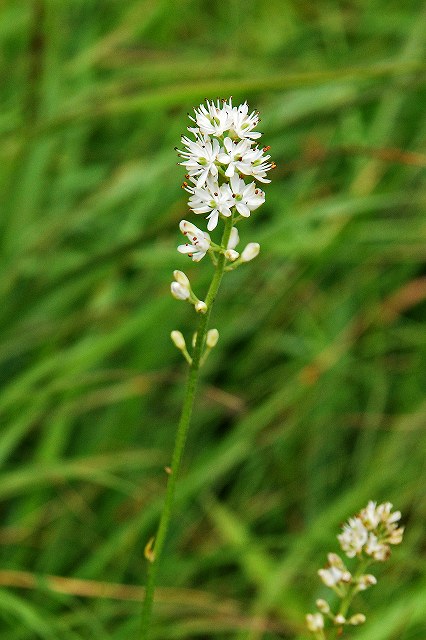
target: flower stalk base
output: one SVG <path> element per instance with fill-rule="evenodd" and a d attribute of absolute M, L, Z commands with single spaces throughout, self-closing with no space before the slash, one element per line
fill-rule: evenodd
<path fill-rule="evenodd" d="M 156 536 L 149 549 L 149 554 L 145 553 L 149 563 L 145 597 L 142 612 L 141 640 L 148 640 L 150 627 L 158 567 L 168 530 L 171 517 L 174 500 L 176 483 L 180 467 L 192 414 L 205 342 L 212 308 L 215 299 L 224 273 L 226 259 L 224 254 L 219 254 L 215 270 L 206 298 L 207 311 L 200 316 L 197 329 L 197 335 L 185 389 L 185 395 L 180 420 L 178 426 L 171 465 L 168 470 L 168 479 L 165 499 Z M 226 247 L 229 241 L 233 223 L 232 216 L 225 221 L 221 245 Z"/>

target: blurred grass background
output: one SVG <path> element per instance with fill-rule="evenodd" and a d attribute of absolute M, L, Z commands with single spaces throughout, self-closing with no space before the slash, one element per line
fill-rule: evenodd
<path fill-rule="evenodd" d="M 242 243 L 260 241 L 262 249 L 259 259 L 225 278 L 213 320 L 222 337 L 204 369 L 177 498 L 177 509 L 161 570 L 154 639 L 232 638 L 253 640 L 303 637 L 304 615 L 324 592 L 315 573 L 334 549 L 338 525 L 370 499 L 391 501 L 403 511 L 407 537 L 390 562 L 376 571 L 381 581 L 357 602 L 369 621 L 352 635 L 360 640 L 422 640 L 426 637 L 425 470 L 425 300 L 426 296 L 425 141 L 426 4 L 419 0 L 238 0 L 201 2 L 196 0 L 4 0 L 0 5 L 1 76 L 0 151 L 1 226 L 0 439 L 0 640 L 127 639 L 137 637 L 141 592 L 145 577 L 144 546 L 157 523 L 181 400 L 185 368 L 168 335 L 175 327 L 190 335 L 195 323 L 191 308 L 170 298 L 169 285 L 173 268 L 185 269 L 201 296 L 212 273 L 207 261 L 196 267 L 176 252 L 179 219 L 189 216 L 174 148 L 187 124 L 186 113 L 206 97 L 231 96 L 261 110 L 263 138 L 278 166 L 266 191 L 266 204 L 241 227 Z"/>

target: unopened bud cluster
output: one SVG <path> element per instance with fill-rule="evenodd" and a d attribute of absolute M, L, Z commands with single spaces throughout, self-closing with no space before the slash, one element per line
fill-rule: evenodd
<path fill-rule="evenodd" d="M 172 341 L 178 350 L 182 352 L 182 354 L 189 364 L 191 365 L 192 359 L 188 352 L 185 339 L 181 331 L 173 330 L 170 335 Z M 211 329 L 207 331 L 205 342 L 203 355 L 201 361 L 201 365 L 205 362 L 212 349 L 216 346 L 219 338 L 219 333 L 217 329 Z M 192 346 L 195 347 L 195 345 L 197 334 L 194 334 L 192 342 Z"/>
<path fill-rule="evenodd" d="M 182 160 L 179 164 L 184 166 L 187 172 L 182 187 L 190 194 L 188 205 L 194 214 L 207 216 L 207 231 L 203 230 L 186 220 L 181 220 L 179 228 L 186 241 L 178 246 L 179 252 L 198 262 L 207 254 L 216 267 L 219 263 L 224 271 L 230 271 L 256 258 L 261 246 L 255 242 L 248 243 L 241 251 L 237 250 L 239 235 L 236 225 L 264 203 L 265 195 L 256 182 L 268 183 L 267 172 L 275 166 L 267 153 L 269 147 L 260 148 L 256 142 L 262 134 L 256 130 L 260 116 L 254 111 L 250 113 L 246 102 L 238 106 L 233 106 L 232 99 L 226 100 L 208 101 L 194 110 L 194 115 L 189 117 L 193 124 L 188 129 L 191 135 L 183 135 L 181 139 L 183 150 L 176 149 Z M 207 303 L 195 296 L 188 278 L 182 271 L 174 271 L 174 280 L 171 284 L 171 293 L 176 299 L 190 302 L 197 313 L 207 313 Z M 232 225 L 230 232 L 228 225 L 227 240 L 214 241 L 209 233 L 217 227 L 221 219 Z"/>
<path fill-rule="evenodd" d="M 345 625 L 356 626 L 364 623 L 366 619 L 364 613 L 347 614 L 352 601 L 356 594 L 377 583 L 375 576 L 364 572 L 369 565 L 377 561 L 385 561 L 390 555 L 390 545 L 399 544 L 402 540 L 404 528 L 397 526 L 402 514 L 398 511 L 392 512 L 392 504 L 388 502 L 380 504 L 370 501 L 367 506 L 343 525 L 342 533 L 337 536 L 342 550 L 349 559 L 356 558 L 358 563 L 353 572 L 349 570 L 340 556 L 334 553 L 328 553 L 326 566 L 317 572 L 324 585 L 333 590 L 341 602 L 339 610 L 334 613 L 329 603 L 323 599 L 316 600 L 317 613 L 306 615 L 307 628 L 319 640 L 325 640 L 327 636 L 327 629 L 338 627 L 340 636 Z"/>

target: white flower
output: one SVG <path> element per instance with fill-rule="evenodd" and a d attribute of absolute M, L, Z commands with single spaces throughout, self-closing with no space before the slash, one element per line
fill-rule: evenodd
<path fill-rule="evenodd" d="M 210 236 L 191 223 L 185 220 L 182 220 L 179 226 L 182 233 L 184 235 L 188 238 L 189 242 L 183 245 L 178 245 L 178 251 L 183 254 L 187 254 L 194 261 L 199 262 L 205 255 L 210 247 Z"/>
<path fill-rule="evenodd" d="M 254 177 L 258 180 L 265 183 L 269 183 L 271 181 L 266 178 L 266 172 L 271 169 L 275 168 L 276 164 L 266 162 L 270 159 L 270 155 L 264 155 L 264 149 L 260 149 L 256 147 L 247 152 L 244 157 L 245 166 L 250 169 L 246 171 L 241 171 L 246 175 L 250 175 Z"/>
<path fill-rule="evenodd" d="M 185 167 L 189 175 L 194 181 L 197 187 L 202 187 L 205 183 L 209 175 L 215 178 L 218 174 L 218 170 L 215 164 L 220 150 L 219 142 L 215 139 L 211 140 L 209 138 L 197 137 L 195 141 L 190 140 L 187 136 L 182 136 L 181 142 L 187 149 L 187 151 L 178 150 L 179 155 L 184 158 L 183 162 L 179 163 Z"/>
<path fill-rule="evenodd" d="M 228 107 L 228 111 L 232 119 L 232 123 L 230 133 L 242 139 L 246 138 L 254 140 L 260 137 L 262 133 L 252 131 L 257 125 L 259 121 L 259 113 L 254 111 L 248 116 L 248 108 L 247 101 L 237 107 L 232 107 L 232 102 L 230 99 Z"/>
<path fill-rule="evenodd" d="M 324 619 L 322 613 L 317 613 L 313 614 L 306 614 L 306 621 L 308 630 L 314 633 L 320 631 L 324 628 Z"/>
<path fill-rule="evenodd" d="M 343 530 L 341 534 L 337 536 L 341 547 L 348 557 L 354 557 L 362 552 L 363 547 L 367 541 L 368 537 L 368 532 L 364 525 L 359 517 L 355 517 L 350 519 L 343 527 Z"/>
<path fill-rule="evenodd" d="M 265 200 L 265 194 L 261 189 L 257 188 L 255 183 L 253 182 L 247 185 L 238 175 L 233 175 L 230 180 L 230 186 L 232 191 L 232 195 L 237 212 L 244 217 L 249 217 L 251 212 L 263 204 Z"/>
<path fill-rule="evenodd" d="M 261 136 L 261 132 L 254 132 L 253 129 L 258 125 L 259 119 L 259 113 L 253 110 L 249 115 L 247 101 L 238 106 L 232 106 L 232 97 L 228 100 L 206 101 L 206 107 L 203 103 L 198 108 L 194 108 L 195 117 L 189 116 L 197 127 L 188 127 L 188 130 L 194 133 L 209 136 L 221 137 L 228 130 L 231 137 L 236 138 L 254 140 Z"/>
<path fill-rule="evenodd" d="M 372 531 L 379 527 L 382 524 L 389 533 L 396 529 L 397 525 L 395 524 L 401 519 L 401 512 L 399 511 L 392 512 L 393 505 L 389 502 L 384 503 L 377 505 L 377 503 L 370 500 L 365 508 L 361 510 L 359 516 L 368 530 Z"/>
<path fill-rule="evenodd" d="M 213 230 L 217 225 L 220 214 L 225 217 L 231 216 L 231 209 L 234 203 L 229 185 L 223 183 L 220 187 L 216 181 L 209 177 L 204 187 L 186 187 L 186 189 L 191 195 L 188 204 L 195 214 L 201 214 L 210 213 L 207 217 L 209 221 L 207 227 L 209 231 Z"/>
<path fill-rule="evenodd" d="M 331 588 L 341 583 L 347 583 L 351 582 L 352 576 L 350 572 L 349 572 L 341 559 L 337 554 L 329 553 L 328 556 L 328 564 L 326 568 L 318 570 L 318 574 L 325 585 Z"/>
<path fill-rule="evenodd" d="M 364 574 L 366 575 L 361 575 L 357 580 L 357 591 L 363 591 L 367 589 L 369 587 L 373 585 L 377 584 L 377 580 L 374 575 L 370 574 Z"/>
<path fill-rule="evenodd" d="M 217 158 L 220 163 L 228 166 L 224 174 L 228 177 L 232 177 L 236 171 L 247 175 L 250 173 L 251 169 L 250 161 L 246 162 L 246 157 L 250 149 L 250 142 L 246 140 L 241 140 L 236 143 L 231 140 L 231 138 L 227 137 L 224 140 L 224 149 L 218 154 Z"/>
<path fill-rule="evenodd" d="M 381 515 L 377 507 L 377 502 L 369 501 L 366 507 L 361 511 L 359 515 L 363 523 L 368 530 L 374 530 L 378 525 L 381 519 Z"/>
<path fill-rule="evenodd" d="M 337 585 L 342 582 L 346 583 L 350 582 L 351 578 L 351 574 L 347 571 L 343 572 L 339 569 L 335 567 L 331 567 L 327 569 L 321 569 L 317 571 L 322 581 L 325 585 L 329 587 L 333 587 Z"/>
<path fill-rule="evenodd" d="M 404 527 L 400 527 L 395 529 L 388 535 L 387 542 L 394 545 L 396 544 L 400 544 L 402 541 L 404 531 Z"/>
<path fill-rule="evenodd" d="M 378 538 L 374 533 L 370 532 L 364 549 L 365 553 L 370 556 L 379 561 L 385 561 L 389 557 L 390 553 L 390 549 L 389 545 L 380 542 Z"/>
<path fill-rule="evenodd" d="M 404 530 L 403 526 L 398 528 L 398 522 L 402 516 L 400 511 L 391 512 L 393 504 L 387 502 L 377 506 L 377 512 L 380 518 L 380 522 L 378 526 L 378 534 L 382 542 L 386 542 L 390 544 L 399 544 L 402 540 Z"/>
<path fill-rule="evenodd" d="M 225 100 L 222 108 L 220 105 L 220 101 L 218 99 L 216 105 L 212 102 L 206 101 L 207 109 L 203 104 L 197 109 L 194 108 L 195 118 L 189 116 L 197 125 L 200 132 L 207 136 L 211 135 L 218 136 L 222 136 L 224 132 L 228 130 L 234 123 L 235 118 L 233 117 L 232 108 L 230 112 Z M 191 129 L 191 131 L 197 131 L 197 129 Z"/>
<path fill-rule="evenodd" d="M 380 504 L 377 508 L 378 513 L 380 514 L 380 518 L 382 522 L 389 524 L 395 523 L 401 519 L 401 512 L 396 510 L 393 514 L 391 512 L 393 505 L 389 502 L 385 502 L 387 503 Z"/>

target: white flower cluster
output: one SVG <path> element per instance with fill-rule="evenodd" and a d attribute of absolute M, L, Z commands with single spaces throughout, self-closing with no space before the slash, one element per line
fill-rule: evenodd
<path fill-rule="evenodd" d="M 356 516 L 350 519 L 343 527 L 343 531 L 338 537 L 342 549 L 350 559 L 363 553 L 377 561 L 385 561 L 389 556 L 391 552 L 389 545 L 399 544 L 402 540 L 404 528 L 397 526 L 402 514 L 398 511 L 392 512 L 392 504 L 388 502 L 380 504 L 370 501 L 367 506 Z"/>
<path fill-rule="evenodd" d="M 327 557 L 328 561 L 326 567 L 318 570 L 318 574 L 323 582 L 327 587 L 331 588 L 340 596 L 345 595 L 347 585 L 352 585 L 355 592 L 362 591 L 377 583 L 376 578 L 370 574 L 361 575 L 354 577 L 337 554 L 329 553 Z"/>
<path fill-rule="evenodd" d="M 208 101 L 194 110 L 194 116 L 189 116 L 193 126 L 187 127 L 194 140 L 184 134 L 181 140 L 184 150 L 176 149 L 187 172 L 183 188 L 190 194 L 188 205 L 195 214 L 207 216 L 207 231 L 215 230 L 220 219 L 232 221 L 232 228 L 225 247 L 214 242 L 208 233 L 185 219 L 180 222 L 180 230 L 187 242 L 178 246 L 178 251 L 198 263 L 207 253 L 216 266 L 218 255 L 223 254 L 225 260 L 224 269 L 231 270 L 253 259 L 258 255 L 260 248 L 258 243 L 249 243 L 240 253 L 235 249 L 240 239 L 235 225 L 264 203 L 265 195 L 255 182 L 271 182 L 266 176 L 268 171 L 275 167 L 267 153 L 269 147 L 259 148 L 255 142 L 262 134 L 254 130 L 259 121 L 258 112 L 249 112 L 247 102 L 235 107 L 230 100 Z M 171 291 L 174 298 L 190 301 L 198 312 L 204 313 L 207 309 L 192 291 L 187 277 L 179 271 L 180 275 L 171 285 Z"/>
<path fill-rule="evenodd" d="M 379 505 L 371 500 L 365 508 L 343 525 L 342 533 L 338 535 L 340 546 L 348 558 L 358 558 L 359 565 L 355 573 L 350 572 L 339 555 L 330 552 L 327 557 L 328 561 L 326 566 L 318 571 L 319 576 L 324 585 L 332 589 L 342 602 L 342 607 L 337 613 L 333 613 L 329 604 L 326 600 L 320 599 L 315 602 L 319 612 L 306 615 L 306 621 L 307 627 L 318 640 L 322 640 L 326 637 L 325 633 L 326 619 L 330 620 L 333 626 L 341 628 L 345 625 L 359 625 L 365 623 L 365 615 L 359 612 L 347 618 L 347 609 L 353 597 L 358 593 L 377 583 L 374 575 L 363 572 L 371 562 L 386 560 L 390 554 L 390 544 L 398 544 L 402 541 L 403 529 L 397 525 L 402 515 L 399 511 L 392 512 L 392 504 L 388 502 Z"/>
<path fill-rule="evenodd" d="M 189 206 L 195 214 L 207 214 L 209 232 L 218 225 L 219 217 L 229 217 L 234 209 L 243 217 L 249 217 L 251 213 L 265 202 L 264 192 L 253 181 L 246 184 L 245 179 L 251 177 L 263 183 L 270 182 L 266 176 L 268 171 L 276 165 L 269 162 L 270 156 L 265 154 L 269 147 L 259 148 L 254 141 L 260 137 L 261 133 L 252 130 L 257 126 L 259 119 L 257 111 L 249 114 L 247 102 L 237 107 L 232 105 L 232 99 L 207 103 L 194 110 L 195 116 L 189 116 L 195 126 L 187 128 L 196 140 L 192 140 L 187 136 L 182 136 L 181 140 L 184 150 L 177 150 L 182 159 L 181 163 L 187 170 L 187 178 L 191 184 L 185 182 L 183 186 L 190 195 Z"/>

